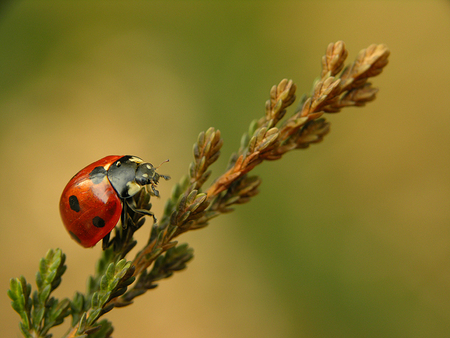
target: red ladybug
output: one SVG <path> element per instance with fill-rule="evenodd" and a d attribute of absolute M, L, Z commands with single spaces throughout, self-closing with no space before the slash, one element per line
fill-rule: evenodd
<path fill-rule="evenodd" d="M 80 244 L 85 247 L 92 247 L 103 238 L 109 239 L 109 235 L 121 218 L 125 205 L 138 212 L 144 213 L 146 211 L 134 209 L 131 198 L 145 186 L 151 189 L 152 195 L 159 196 L 159 192 L 155 188 L 160 178 L 169 179 L 170 177 L 156 173 L 156 168 L 152 165 L 135 156 L 119 156 L 115 155 L 103 158 L 89 165 L 76 174 L 69 182 L 63 191 L 60 201 L 60 211 L 63 222 L 70 235 Z M 153 214 L 147 211 L 149 215 Z"/>

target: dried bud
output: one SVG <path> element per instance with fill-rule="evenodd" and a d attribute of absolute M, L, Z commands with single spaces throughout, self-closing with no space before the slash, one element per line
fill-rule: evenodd
<path fill-rule="evenodd" d="M 390 52 L 386 45 L 381 44 L 377 45 L 373 44 L 366 49 L 361 50 L 353 64 L 345 69 L 341 76 L 343 90 L 350 90 L 354 88 L 363 86 L 369 78 L 379 75 L 387 64 Z"/>
<path fill-rule="evenodd" d="M 323 78 L 327 76 L 328 73 L 331 76 L 335 76 L 343 69 L 345 60 L 346 60 L 348 53 L 346 49 L 343 41 L 337 41 L 339 42 L 329 44 L 326 53 L 322 58 L 322 72 L 321 77 Z"/>

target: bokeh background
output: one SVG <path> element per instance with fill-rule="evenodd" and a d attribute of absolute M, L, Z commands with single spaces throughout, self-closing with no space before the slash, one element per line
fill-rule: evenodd
<path fill-rule="evenodd" d="M 391 51 L 390 63 L 382 74 L 372 81 L 380 90 L 376 101 L 363 108 L 348 109 L 329 117 L 333 128 L 323 143 L 289 154 L 280 161 L 264 164 L 255 171 L 264 179 L 260 194 L 249 204 L 238 207 L 234 213 L 213 220 L 208 228 L 178 238 L 194 247 L 196 256 L 186 270 L 165 281 L 127 308 L 114 310 L 106 316 L 115 325 L 115 337 L 450 337 L 450 159 L 449 64 L 450 56 L 450 3 L 446 1 L 230 1 L 156 1 L 13 1 L 0 6 L 0 209 L 2 217 L 0 232 L 1 278 L 0 331 L 4 337 L 19 337 L 18 315 L 12 310 L 6 292 L 11 277 L 25 276 L 33 285 L 38 262 L 48 249 L 59 247 L 67 254 L 68 269 L 56 297 L 71 297 L 76 290 L 84 291 L 87 276 L 92 273 L 101 248 L 83 249 L 67 236 L 57 212 L 60 193 L 71 176 L 84 166 L 109 154 L 134 154 L 156 164 L 170 158 L 160 171 L 172 176 L 172 181 L 160 183 L 161 200 L 153 202 L 156 215 L 160 213 L 173 184 L 187 172 L 193 145 L 199 132 L 213 126 L 221 130 L 225 142 L 221 158 L 213 167 L 215 177 L 221 173 L 250 121 L 262 115 L 270 87 L 286 77 L 296 81 L 299 95 L 310 90 L 313 79 L 320 73 L 320 59 L 330 41 L 345 40 L 352 61 L 359 50 L 373 43 L 386 43 Z M 137 234 L 142 242 L 147 237 L 149 225 Z M 65 324 L 53 331 L 58 338 L 68 328 Z"/>

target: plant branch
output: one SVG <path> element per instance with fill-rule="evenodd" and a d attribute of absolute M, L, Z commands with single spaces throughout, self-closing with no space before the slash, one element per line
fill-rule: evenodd
<path fill-rule="evenodd" d="M 124 224 L 115 228 L 115 237 L 110 241 L 106 237 L 103 253 L 97 264 L 94 275 L 89 278 L 86 293 L 77 292 L 72 300 L 65 299 L 61 301 L 49 296 L 60 284 L 65 268 L 65 256 L 59 249 L 49 251 L 41 261 L 36 279 L 37 290 L 32 293 L 30 284 L 22 277 L 11 280 L 8 294 L 12 301 L 12 306 L 21 318 L 20 328 L 23 335 L 29 338 L 37 337 L 50 338 L 49 329 L 63 322 L 65 316 L 72 315 L 72 325 L 65 337 L 108 338 L 113 331 L 111 323 L 106 320 L 98 321 L 101 316 L 114 308 L 132 304 L 135 298 L 156 287 L 158 282 L 186 268 L 187 264 L 193 257 L 193 249 L 186 244 L 178 244 L 175 238 L 188 231 L 204 228 L 215 217 L 232 211 L 234 206 L 249 202 L 259 191 L 262 179 L 249 173 L 261 163 L 280 159 L 289 151 L 308 148 L 312 144 L 321 142 L 330 129 L 330 124 L 323 116 L 328 113 L 337 113 L 346 107 L 360 107 L 375 99 L 378 90 L 368 80 L 380 74 L 387 64 L 390 52 L 384 44 L 372 45 L 360 52 L 352 64 L 344 66 L 348 53 L 342 40 L 329 45 L 322 59 L 322 70 L 309 95 L 303 96 L 299 108 L 287 116 L 288 108 L 296 101 L 296 86 L 292 80 L 285 79 L 271 88 L 263 116 L 251 122 L 247 132 L 242 136 L 240 147 L 231 157 L 225 172 L 217 177 L 208 187 L 204 187 L 211 174 L 210 166 L 219 158 L 223 142 L 220 131 L 212 128 L 200 133 L 193 149 L 193 160 L 189 167 L 188 174 L 175 184 L 160 221 L 153 224 L 148 241 L 129 262 L 126 257 L 136 244 L 133 235 L 145 223 L 145 214 L 151 215 L 151 197 L 155 195 L 155 190 L 143 189 L 133 197 L 134 208 L 129 207 L 123 212 Z M 159 175 L 166 179 L 170 177 Z"/>

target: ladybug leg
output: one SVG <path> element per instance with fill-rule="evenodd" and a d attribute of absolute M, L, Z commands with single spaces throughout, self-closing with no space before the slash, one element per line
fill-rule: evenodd
<path fill-rule="evenodd" d="M 152 212 L 148 210 L 135 208 L 135 206 L 127 201 L 125 201 L 124 206 L 124 211 L 125 209 L 125 204 L 134 212 L 138 214 L 140 214 L 150 216 L 153 218 L 155 224 L 157 221 L 157 220 L 153 212 Z"/>
<path fill-rule="evenodd" d="M 147 185 L 147 190 L 150 194 L 155 196 L 159 198 L 160 197 L 159 192 L 160 191 L 156 190 L 156 185 L 154 184 L 149 184 L 151 185 Z"/>
<path fill-rule="evenodd" d="M 124 229 L 124 231 L 127 227 L 127 223 L 126 219 L 127 215 L 127 208 L 129 205 L 128 201 L 124 199 L 122 202 L 122 208 L 121 219 L 122 229 Z"/>
<path fill-rule="evenodd" d="M 109 247 L 110 243 L 110 233 L 109 233 L 103 237 L 102 244 L 102 249 L 105 250 Z"/>

